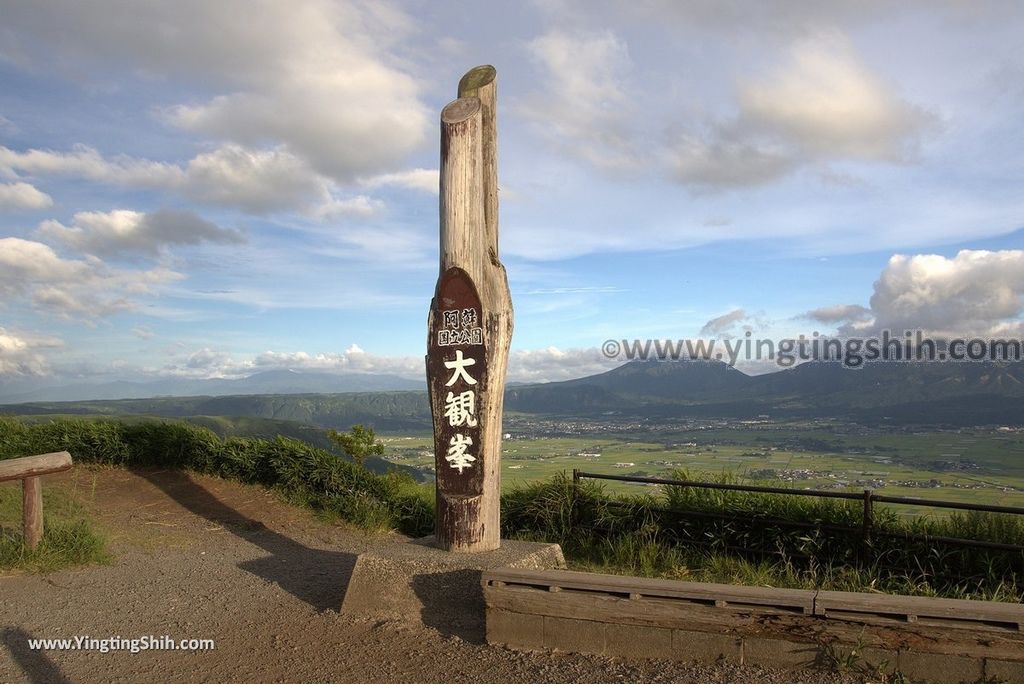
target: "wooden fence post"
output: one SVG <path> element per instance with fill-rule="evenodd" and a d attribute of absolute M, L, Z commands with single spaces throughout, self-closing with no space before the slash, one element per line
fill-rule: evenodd
<path fill-rule="evenodd" d="M 862 522 L 862 562 L 865 566 L 870 563 L 872 559 L 873 502 L 871 489 L 865 489 L 864 492 Z"/>
<path fill-rule="evenodd" d="M 29 549 L 35 550 L 43 537 L 43 506 L 41 480 L 39 476 L 32 476 L 22 479 L 23 495 L 23 524 L 24 542 Z"/>
<path fill-rule="evenodd" d="M 495 99 L 496 75 L 493 67 L 477 67 L 466 74 L 460 83 L 460 97 L 446 106 L 441 113 L 440 188 L 440 271 L 428 321 L 427 374 L 434 430 L 437 501 L 435 536 L 439 546 L 449 551 L 472 552 L 492 550 L 500 547 L 500 462 L 504 386 L 513 319 L 506 272 L 498 257 Z"/>
<path fill-rule="evenodd" d="M 19 458 L 0 460 L 0 482 L 18 479 L 22 480 L 23 498 L 23 537 L 25 545 L 32 550 L 36 549 L 43 536 L 43 506 L 41 482 L 40 476 L 70 469 L 72 465 L 71 455 L 64 451 Z"/>

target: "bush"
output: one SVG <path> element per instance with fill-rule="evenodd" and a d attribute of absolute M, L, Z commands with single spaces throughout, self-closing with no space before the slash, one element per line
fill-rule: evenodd
<path fill-rule="evenodd" d="M 28 424 L 10 418 L 0 418 L 0 458 L 66 450 L 79 462 L 138 467 L 155 467 L 187 469 L 278 489 L 290 499 L 369 529 L 397 529 L 416 536 L 430 533 L 433 523 L 432 498 L 408 476 L 395 473 L 376 475 L 332 453 L 298 440 L 280 437 L 274 439 L 236 438 L 221 439 L 210 430 L 181 423 L 155 420 L 139 423 L 128 423 L 106 419 L 56 419 L 46 423 Z"/>

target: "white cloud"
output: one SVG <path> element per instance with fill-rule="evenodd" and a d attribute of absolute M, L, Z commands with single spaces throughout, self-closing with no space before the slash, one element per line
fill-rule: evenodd
<path fill-rule="evenodd" d="M 6 306 L 26 297 L 39 311 L 65 317 L 78 317 L 86 320 L 136 308 L 136 298 L 153 293 L 158 286 L 182 278 L 180 274 L 162 267 L 145 270 L 122 270 L 111 268 L 93 255 L 81 260 L 63 259 L 50 247 L 42 243 L 15 238 L 0 238 L 0 297 Z"/>
<path fill-rule="evenodd" d="M 674 149 L 676 175 L 682 183 L 704 188 L 740 187 L 768 183 L 806 165 L 841 160 L 894 163 L 913 159 L 922 134 L 935 121 L 929 113 L 901 98 L 892 88 L 865 66 L 846 37 L 832 30 L 801 38 L 792 46 L 785 60 L 758 78 L 743 79 L 738 86 L 736 117 L 711 122 L 704 130 L 679 133 Z"/>
<path fill-rule="evenodd" d="M 765 78 L 744 83 L 738 92 L 741 115 L 740 125 L 757 132 L 762 131 L 792 144 L 804 153 L 814 156 L 837 157 L 878 161 L 901 161 L 912 153 L 918 134 L 929 118 L 923 110 L 903 100 L 861 62 L 847 39 L 837 32 L 829 32 L 800 41 L 794 45 L 787 61 Z"/>
<path fill-rule="evenodd" d="M 320 172 L 341 181 L 390 170 L 426 139 L 428 117 L 415 79 L 399 66 L 390 51 L 410 36 L 417 24 L 390 3 L 349 0 L 310 0 L 297 5 L 229 0 L 214 3 L 192 0 L 168 4 L 122 3 L 115 0 L 101 0 L 97 3 L 51 2 L 4 8 L 5 40 L 0 46 L 0 54 L 17 63 L 55 68 L 75 76 L 87 71 L 84 65 L 131 66 L 133 76 L 173 82 L 203 83 L 214 95 L 203 101 L 184 102 L 165 108 L 165 118 L 177 126 L 251 147 L 282 146 L 308 162 Z"/>
<path fill-rule="evenodd" d="M 928 335 L 944 338 L 960 336 L 1021 336 L 1024 332 L 1024 250 L 962 250 L 952 258 L 934 254 L 893 255 L 875 282 L 869 308 L 853 304 L 829 306 L 807 312 L 801 316 L 837 326 L 839 334 L 855 336 L 878 335 L 885 329 L 896 335 L 919 330 Z"/>
<path fill-rule="evenodd" d="M 898 331 L 921 329 L 936 335 L 985 335 L 1021 323 L 1018 319 L 1024 309 L 1024 250 L 985 251 L 981 250 L 961 250 L 953 259 L 934 254 L 913 256 L 893 255 L 875 284 L 870 306 L 875 317 L 874 328 Z"/>
<path fill-rule="evenodd" d="M 253 214 L 264 214 L 297 209 L 311 215 L 330 216 L 345 213 L 350 206 L 366 205 L 372 202 L 361 195 L 348 200 L 337 197 L 337 186 L 333 181 L 315 171 L 305 160 L 279 146 L 272 149 L 250 149 L 234 144 L 225 144 L 211 151 L 199 154 L 183 166 L 122 156 L 107 159 L 93 148 L 77 144 L 70 152 L 31 149 L 21 153 L 0 145 L 0 171 L 12 176 L 18 172 L 36 175 L 66 175 L 120 187 L 142 188 L 176 193 L 190 200 L 221 206 L 236 207 Z M 374 201 L 374 210 L 381 203 Z"/>
<path fill-rule="evenodd" d="M 259 354 L 253 359 L 253 365 L 261 370 L 284 368 L 356 373 L 383 374 L 392 374 L 410 377 L 418 377 L 424 375 L 423 357 L 381 356 L 368 353 L 355 344 L 351 344 L 344 352 L 323 352 L 312 354 L 304 352 L 276 352 L 270 351 Z"/>
<path fill-rule="evenodd" d="M 352 344 L 342 352 L 266 351 L 249 358 L 237 357 L 226 352 L 205 348 L 192 353 L 181 363 L 164 366 L 157 374 L 196 378 L 227 377 L 241 377 L 269 370 L 291 370 L 342 373 L 387 374 L 411 378 L 423 378 L 424 367 L 423 356 L 382 356 L 366 352 L 356 344 Z M 518 382 L 544 382 L 566 380 L 607 371 L 621 364 L 621 360 L 607 359 L 598 348 L 580 349 L 560 349 L 555 347 L 532 350 L 512 350 L 509 359 L 508 380 Z"/>
<path fill-rule="evenodd" d="M 0 145 L 0 170 L 10 174 L 21 172 L 37 176 L 52 175 L 67 175 L 110 184 L 134 187 L 163 188 L 180 186 L 184 180 L 184 171 L 175 165 L 120 156 L 110 160 L 104 159 L 96 149 L 83 145 L 75 145 L 70 153 L 33 149 L 23 152 L 18 152 Z"/>
<path fill-rule="evenodd" d="M 838 305 L 818 308 L 804 313 L 801 317 L 808 318 L 815 321 L 827 324 L 831 324 L 846 323 L 869 320 L 872 316 L 871 311 L 863 306 L 852 304 Z"/>
<path fill-rule="evenodd" d="M 40 349 L 62 347 L 64 342 L 57 338 L 16 332 L 0 327 L 0 376 L 44 376 L 50 374 L 51 368 L 44 354 L 40 353 Z"/>
<path fill-rule="evenodd" d="M 626 76 L 632 66 L 626 43 L 612 32 L 606 30 L 598 32 L 575 32 L 551 31 L 529 42 L 527 46 L 528 53 L 539 69 L 544 85 L 543 92 L 526 101 L 523 111 L 549 139 L 562 146 L 565 152 L 606 170 L 630 170 L 639 163 L 627 125 L 628 104 L 625 89 Z"/>
<path fill-rule="evenodd" d="M 12 183 L 0 184 L 0 210 L 40 209 L 52 206 L 53 202 L 51 197 L 28 183 L 18 182 Z"/>
<path fill-rule="evenodd" d="M 704 326 L 701 328 L 700 335 L 705 336 L 718 336 L 728 332 L 738 324 L 748 319 L 747 312 L 743 309 L 735 309 L 727 313 L 714 318 L 706 322 Z"/>
<path fill-rule="evenodd" d="M 254 150 L 228 143 L 212 151 L 198 155 L 190 161 L 185 169 L 181 192 L 188 197 L 205 203 L 238 207 L 250 213 L 261 214 L 320 205 L 331 201 L 331 183 L 312 169 L 305 160 L 280 148 L 268 150 Z"/>
<path fill-rule="evenodd" d="M 437 195 L 439 191 L 439 169 L 432 169 L 417 168 L 410 170 L 378 175 L 360 181 L 365 187 L 372 188 L 384 186 L 394 186 L 427 192 Z"/>
<path fill-rule="evenodd" d="M 225 243 L 239 243 L 243 241 L 242 235 L 237 231 L 221 228 L 191 212 L 163 209 L 154 212 L 144 213 L 128 210 L 116 210 L 108 212 L 80 212 L 74 215 L 73 223 L 70 227 L 53 220 L 43 222 L 38 229 L 41 235 L 57 240 L 82 252 L 103 257 L 139 253 L 155 256 L 164 248 L 171 245 L 194 245 L 202 242 Z"/>
<path fill-rule="evenodd" d="M 527 350 L 514 350 L 510 353 L 508 371 L 508 380 L 516 382 L 552 382 L 572 379 L 605 372 L 622 364 L 622 360 L 608 359 L 598 348 L 566 349 L 551 346 L 543 349 Z"/>
<path fill-rule="evenodd" d="M 346 199 L 329 199 L 307 213 L 315 218 L 324 219 L 348 216 L 353 217 L 370 217 L 383 211 L 385 206 L 384 202 L 364 195 L 359 195 Z"/>

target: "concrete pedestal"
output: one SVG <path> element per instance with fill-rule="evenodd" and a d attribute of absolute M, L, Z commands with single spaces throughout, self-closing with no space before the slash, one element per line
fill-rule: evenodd
<path fill-rule="evenodd" d="M 341 606 L 341 612 L 349 615 L 418 622 L 437 629 L 445 634 L 459 636 L 474 641 L 482 641 L 485 621 L 481 576 L 483 570 L 504 567 L 522 569 L 557 569 L 566 567 L 559 545 L 508 540 L 503 540 L 501 548 L 488 552 L 465 554 L 446 552 L 434 546 L 434 536 L 414 540 L 392 543 L 374 551 L 361 554 L 357 557 Z"/>

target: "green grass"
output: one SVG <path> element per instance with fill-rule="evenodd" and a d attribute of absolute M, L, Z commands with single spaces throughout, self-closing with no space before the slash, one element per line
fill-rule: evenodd
<path fill-rule="evenodd" d="M 229 437 L 223 440 L 210 430 L 174 421 L 125 422 L 112 419 L 58 419 L 43 423 L 27 423 L 16 419 L 0 417 L 0 458 L 65 450 L 78 462 L 134 467 L 158 467 L 184 469 L 275 489 L 288 500 L 369 530 L 396 529 L 415 536 L 429 533 L 433 527 L 432 488 L 417 484 L 409 475 L 399 472 L 377 475 L 355 465 L 338 454 L 295 439 L 278 436 L 273 439 Z"/>
<path fill-rule="evenodd" d="M 502 482 L 505 490 L 576 469 L 605 474 L 668 477 L 674 469 L 747 478 L 760 471 L 804 471 L 803 479 L 789 480 L 785 486 L 860 491 L 867 487 L 877 489 L 876 480 L 884 481 L 883 494 L 1024 507 L 1024 433 L 1007 433 L 984 429 L 921 433 L 876 431 L 842 424 L 811 427 L 797 423 L 766 426 L 618 433 L 610 431 L 578 436 L 529 436 L 513 431 L 513 439 L 502 442 Z M 388 435 L 382 438 L 387 448 L 386 457 L 399 464 L 424 469 L 433 468 L 432 439 L 429 434 L 413 435 Z M 906 504 L 894 510 L 907 517 L 925 514 L 943 516 L 944 512 Z M 628 494 L 651 490 L 649 486 L 626 483 L 608 483 L 608 490 Z M 962 470 L 940 465 L 946 461 L 963 465 Z"/>
<path fill-rule="evenodd" d="M 503 496 L 503 533 L 508 537 L 561 543 L 568 561 L 577 569 L 634 575 L 793 588 L 816 588 L 847 591 L 878 591 L 915 595 L 1019 601 L 1024 597 L 1023 554 L 954 547 L 931 540 L 927 542 L 876 537 L 869 555 L 864 557 L 860 534 L 846 535 L 809 530 L 791 530 L 771 523 L 770 518 L 856 527 L 860 524 L 860 507 L 841 501 L 748 492 L 670 488 L 663 493 L 636 496 L 609 492 L 599 483 L 583 480 L 575 489 L 570 477 L 562 476 L 514 489 Z M 1009 516 L 979 513 L 953 514 L 946 518 L 907 520 L 890 511 L 875 509 L 875 530 L 982 539 L 1020 545 L 1024 526 Z M 723 520 L 692 515 L 695 513 L 733 513 L 739 520 Z M 690 479 L 702 479 L 699 474 L 677 473 Z"/>
<path fill-rule="evenodd" d="M 1017 601 L 1024 595 L 1021 555 L 969 550 L 938 544 L 876 538 L 865 556 L 860 535 L 784 529 L 770 519 L 859 527 L 861 511 L 859 502 L 770 494 L 673 488 L 612 489 L 588 479 L 576 486 L 564 472 L 536 481 L 520 480 L 502 495 L 503 537 L 558 542 L 574 567 L 588 570 L 758 585 L 902 593 Z M 433 528 L 433 487 L 419 485 L 402 472 L 376 476 L 331 452 L 294 439 L 220 438 L 210 430 L 176 422 L 61 419 L 43 423 L 0 418 L 0 458 L 67 449 L 79 461 L 125 466 L 150 466 L 185 469 L 272 488 L 290 502 L 317 511 L 321 516 L 373 530 L 396 529 L 414 536 L 428 534 Z M 875 529 L 1024 544 L 1024 524 L 1010 516 L 957 512 L 935 517 L 906 517 L 885 506 L 875 506 Z M 578 452 L 601 447 L 603 460 L 616 439 L 570 438 L 546 440 L 511 440 L 506 443 L 507 464 L 542 464 L 566 470 L 563 458 L 578 458 Z M 746 443 L 669 447 L 760 460 Z M 619 445 L 639 458 L 669 463 L 664 443 L 626 442 Z M 663 474 L 689 479 L 739 480 L 728 472 L 686 472 L 669 468 Z M 419 454 L 430 445 L 423 438 L 411 437 L 389 445 L 405 454 Z M 720 520 L 703 514 L 731 512 L 739 520 Z M 55 541 L 61 529 L 58 521 L 52 527 Z"/>
<path fill-rule="evenodd" d="M 22 496 L 20 483 L 7 483 L 0 487 L 0 571 L 50 572 L 69 566 L 105 562 L 109 560 L 105 547 L 105 539 L 90 523 L 78 499 L 81 494 L 72 488 L 48 482 L 43 489 L 44 511 L 44 535 L 37 549 L 31 551 L 23 544 L 22 529 Z"/>

